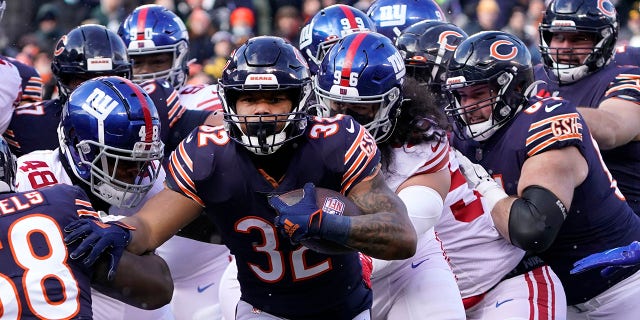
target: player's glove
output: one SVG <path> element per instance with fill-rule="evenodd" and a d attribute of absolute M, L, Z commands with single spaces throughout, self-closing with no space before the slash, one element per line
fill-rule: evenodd
<path fill-rule="evenodd" d="M 465 156 L 456 149 L 455 154 L 460 165 L 460 169 L 465 177 L 469 186 L 477 191 L 485 198 L 488 208 L 492 209 L 498 201 L 507 197 L 509 197 L 502 188 L 488 173 L 480 164 L 473 163 Z"/>
<path fill-rule="evenodd" d="M 83 262 L 86 266 L 92 266 L 105 250 L 110 256 L 108 276 L 108 280 L 113 280 L 120 259 L 131 238 L 131 231 L 136 229 L 120 221 L 110 221 L 106 223 L 94 218 L 83 218 L 70 223 L 63 230 L 69 234 L 64 238 L 65 243 L 70 244 L 78 240 L 82 239 L 82 241 L 74 251 L 70 253 L 70 259 L 77 259 L 86 255 Z"/>
<path fill-rule="evenodd" d="M 590 255 L 574 263 L 574 268 L 569 272 L 572 274 L 576 274 L 598 267 L 606 267 L 600 272 L 603 277 L 609 277 L 621 268 L 631 267 L 640 264 L 640 242 L 634 240 L 630 245 L 616 248 Z"/>
<path fill-rule="evenodd" d="M 306 183 L 303 188 L 303 197 L 297 204 L 289 205 L 276 196 L 269 198 L 269 203 L 279 214 L 274 220 L 274 224 L 280 231 L 283 236 L 287 237 L 294 243 L 298 243 L 303 240 L 311 238 L 331 240 L 341 244 L 347 243 L 346 242 L 350 228 L 350 219 L 347 217 L 325 213 L 316 205 L 316 197 L 315 186 L 311 183 Z"/>

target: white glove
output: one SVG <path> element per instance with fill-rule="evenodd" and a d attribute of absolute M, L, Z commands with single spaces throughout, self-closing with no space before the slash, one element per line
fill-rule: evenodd
<path fill-rule="evenodd" d="M 496 203 L 501 200 L 508 197 L 508 196 L 502 188 L 488 173 L 480 164 L 473 163 L 465 156 L 457 150 L 455 150 L 456 157 L 460 165 L 460 169 L 465 177 L 469 186 L 477 191 L 485 198 L 487 206 L 491 211 Z"/>

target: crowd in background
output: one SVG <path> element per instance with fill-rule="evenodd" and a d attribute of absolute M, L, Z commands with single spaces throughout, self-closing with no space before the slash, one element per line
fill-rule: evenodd
<path fill-rule="evenodd" d="M 300 29 L 306 21 L 322 8 L 338 3 L 351 5 L 366 12 L 373 0 L 154 0 L 29 0 L 25 1 L 10 1 L 0 31 L 0 53 L 17 59 L 34 67 L 40 74 L 45 84 L 44 100 L 55 94 L 55 83 L 50 68 L 53 47 L 59 38 L 78 25 L 88 23 L 97 23 L 116 31 L 126 16 L 138 5 L 153 3 L 160 4 L 175 12 L 185 23 L 189 31 L 190 43 L 190 84 L 213 83 L 219 78 L 226 61 L 232 51 L 250 37 L 257 35 L 276 35 L 287 39 L 297 46 Z M 545 0 L 438 0 L 449 21 L 459 26 L 469 34 L 485 30 L 502 30 L 518 36 L 528 45 L 535 63 L 539 62 L 538 37 L 538 26 L 545 7 Z M 617 45 L 640 46 L 640 1 L 619 1 L 613 1 L 620 15 L 620 34 Z"/>

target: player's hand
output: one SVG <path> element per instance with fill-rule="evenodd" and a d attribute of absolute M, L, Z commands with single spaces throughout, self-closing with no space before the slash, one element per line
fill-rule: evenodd
<path fill-rule="evenodd" d="M 502 188 L 488 173 L 480 164 L 473 163 L 465 156 L 457 150 L 455 150 L 456 157 L 460 165 L 460 169 L 465 177 L 469 186 L 479 192 L 485 198 L 489 208 L 492 209 L 498 201 L 508 196 Z"/>
<path fill-rule="evenodd" d="M 269 203 L 279 214 L 273 221 L 282 234 L 292 240 L 293 243 L 298 243 L 302 240 L 314 237 L 319 239 L 320 235 L 320 231 L 324 213 L 316 204 L 316 195 L 315 186 L 311 183 L 306 183 L 303 188 L 304 193 L 302 199 L 297 203 L 292 205 L 288 205 L 279 198 L 275 196 L 269 198 Z"/>
<path fill-rule="evenodd" d="M 373 258 L 360 252 L 359 251 L 359 256 L 362 267 L 362 276 L 364 281 L 368 288 L 371 288 L 371 278 L 373 270 Z"/>
<path fill-rule="evenodd" d="M 70 244 L 78 240 L 82 239 L 82 241 L 74 251 L 70 253 L 70 259 L 76 259 L 86 256 L 83 262 L 86 266 L 92 266 L 103 252 L 107 252 L 110 256 L 110 261 L 108 275 L 109 280 L 114 279 L 116 270 L 120 259 L 131 238 L 131 231 L 136 229 L 120 221 L 110 221 L 106 223 L 94 218 L 83 218 L 70 223 L 63 230 L 69 234 L 64 238 L 65 243 Z"/>
<path fill-rule="evenodd" d="M 612 249 L 602 252 L 593 254 L 582 259 L 574 263 L 574 268 L 569 272 L 572 274 L 580 273 L 598 267 L 606 267 L 600 272 L 603 277 L 608 277 L 610 276 L 621 268 L 631 267 L 640 264 L 640 242 L 634 240 L 630 245 Z"/>

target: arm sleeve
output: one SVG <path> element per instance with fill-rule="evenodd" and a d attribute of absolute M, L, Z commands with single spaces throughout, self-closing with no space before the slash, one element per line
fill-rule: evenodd
<path fill-rule="evenodd" d="M 435 225 L 439 220 L 443 210 L 443 200 L 438 192 L 431 188 L 426 186 L 412 185 L 401 190 L 398 194 L 406 206 L 408 211 L 409 216 L 418 235 L 425 233 Z"/>

